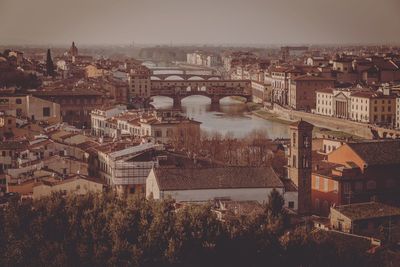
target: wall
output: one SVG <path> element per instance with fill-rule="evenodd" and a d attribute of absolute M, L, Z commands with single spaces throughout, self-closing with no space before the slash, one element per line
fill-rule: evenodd
<path fill-rule="evenodd" d="M 74 180 L 63 182 L 54 186 L 50 186 L 43 184 L 33 187 L 33 198 L 36 199 L 47 196 L 51 195 L 53 192 L 64 191 L 64 190 L 69 193 L 80 194 L 86 194 L 90 192 L 98 193 L 102 192 L 103 188 L 103 184 L 90 181 L 83 179 L 74 179 Z"/>
<path fill-rule="evenodd" d="M 237 188 L 233 189 L 212 189 L 190 190 L 182 190 L 160 191 L 160 198 L 163 199 L 167 198 L 167 196 L 171 196 L 173 198 L 178 202 L 192 201 L 195 202 L 204 202 L 218 198 L 225 197 L 230 198 L 234 201 L 257 201 L 260 203 L 266 203 L 267 199 L 273 188 Z M 283 188 L 276 188 L 282 195 L 283 193 Z"/>
<path fill-rule="evenodd" d="M 283 118 L 289 120 L 296 121 L 302 119 L 308 121 L 316 126 L 323 127 L 334 130 L 342 131 L 368 139 L 370 139 L 373 137 L 370 129 L 367 124 L 360 123 L 332 117 L 328 117 L 320 115 L 304 112 L 292 110 L 288 110 L 279 106 L 279 105 L 274 104 L 273 112 Z"/>

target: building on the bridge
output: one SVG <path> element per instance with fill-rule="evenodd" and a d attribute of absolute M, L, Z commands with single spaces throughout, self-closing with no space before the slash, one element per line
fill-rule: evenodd
<path fill-rule="evenodd" d="M 146 67 L 142 65 L 138 65 L 131 69 L 130 68 L 129 78 L 128 76 L 129 92 L 129 98 L 130 102 L 134 102 L 136 98 L 149 98 L 151 94 L 151 70 Z"/>
<path fill-rule="evenodd" d="M 249 102 L 251 99 L 251 82 L 248 80 L 151 80 L 151 96 L 167 96 L 173 98 L 174 102 L 174 107 L 180 106 L 181 100 L 187 96 L 196 95 L 203 95 L 211 98 L 211 104 L 218 104 L 220 99 L 229 96 L 238 96 L 245 97 Z"/>
<path fill-rule="evenodd" d="M 181 115 L 180 111 L 176 110 L 135 110 L 127 111 L 122 105 L 117 107 L 104 110 L 99 109 L 92 111 L 92 134 L 96 136 L 109 137 L 118 139 L 124 136 L 128 136 L 136 138 L 145 138 L 150 139 L 156 143 L 160 143 L 169 144 L 179 140 L 181 143 L 189 137 L 193 141 L 200 139 L 200 122 L 188 118 Z"/>
<path fill-rule="evenodd" d="M 288 97 L 288 105 L 292 108 L 296 110 L 303 110 L 310 111 L 316 107 L 316 91 L 323 88 L 328 88 L 334 86 L 334 80 L 330 78 L 319 77 L 312 75 L 302 75 L 294 78 L 290 80 L 289 90 Z"/>
<path fill-rule="evenodd" d="M 312 205 L 314 213 L 326 216 L 329 214 L 330 207 L 333 206 L 370 201 L 374 199 L 390 203 L 395 203 L 399 204 L 400 184 L 400 144 L 399 140 L 385 139 L 387 140 L 371 140 L 342 142 L 339 144 L 335 145 L 336 149 L 332 149 L 331 153 L 313 153 L 312 182 Z"/>

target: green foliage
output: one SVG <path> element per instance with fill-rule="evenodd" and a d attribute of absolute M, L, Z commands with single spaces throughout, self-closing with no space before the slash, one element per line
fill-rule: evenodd
<path fill-rule="evenodd" d="M 82 196 L 63 196 L 57 193 L 50 197 L 34 201 L 13 202 L 0 210 L 0 266 L 190 266 L 332 266 L 336 263 L 346 266 L 346 260 L 350 260 L 353 265 L 362 253 L 353 250 L 351 260 L 345 255 L 341 261 L 339 251 L 327 236 L 311 234 L 300 228 L 293 231 L 289 229 L 286 223 L 288 215 L 283 211 L 279 193 L 273 192 L 264 212 L 250 216 L 233 216 L 222 221 L 217 218 L 210 205 L 189 205 L 176 209 L 175 202 L 171 199 L 163 201 L 148 200 L 138 197 L 126 199 L 118 197 L 111 193 L 97 195 L 93 194 Z"/>

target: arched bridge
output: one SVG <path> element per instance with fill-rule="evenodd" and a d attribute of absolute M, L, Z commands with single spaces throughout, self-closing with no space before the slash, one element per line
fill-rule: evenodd
<path fill-rule="evenodd" d="M 174 107 L 179 107 L 183 98 L 193 95 L 202 95 L 210 98 L 212 104 L 218 104 L 221 99 L 228 96 L 237 96 L 244 97 L 247 101 L 251 101 L 251 82 L 248 80 L 205 80 L 201 81 L 195 80 L 153 80 L 151 83 L 151 87 L 150 96 L 164 96 L 171 97 L 174 101 Z"/>
<path fill-rule="evenodd" d="M 175 69 L 154 69 L 152 70 L 151 79 L 154 80 L 174 80 L 178 79 L 187 80 L 216 80 L 221 78 L 221 75 L 216 72 L 217 71 L 212 70 L 208 70 L 184 69 L 179 68 Z"/>

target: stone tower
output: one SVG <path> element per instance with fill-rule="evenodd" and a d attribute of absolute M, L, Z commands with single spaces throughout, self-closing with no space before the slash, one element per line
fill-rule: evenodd
<path fill-rule="evenodd" d="M 312 144 L 312 135 L 313 125 L 305 121 L 301 120 L 290 125 L 290 133 L 291 145 L 288 166 L 288 176 L 298 188 L 298 214 L 307 214 L 311 212 L 311 190 Z"/>
<path fill-rule="evenodd" d="M 78 51 L 77 47 L 76 47 L 74 42 L 73 41 L 69 52 L 72 57 L 74 57 L 78 55 Z"/>

